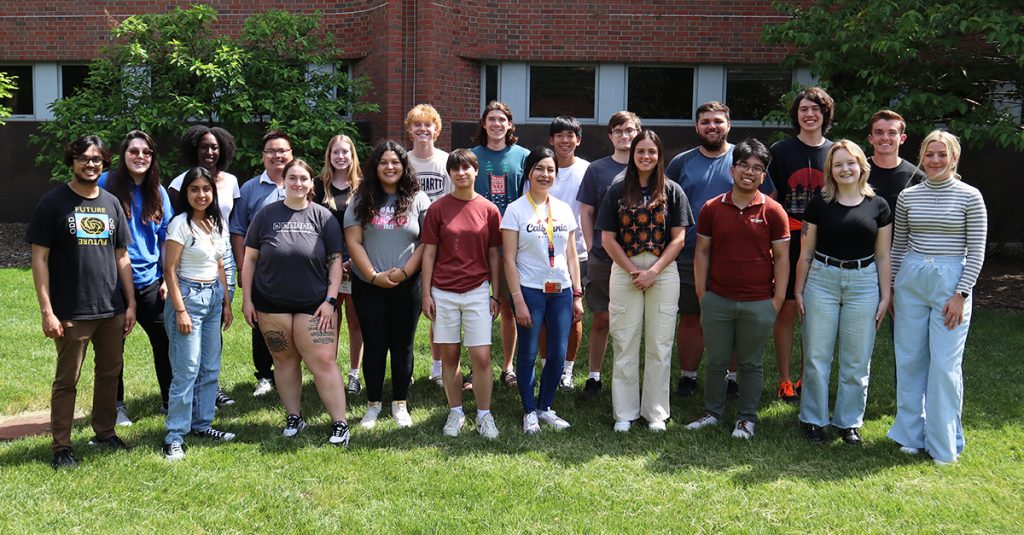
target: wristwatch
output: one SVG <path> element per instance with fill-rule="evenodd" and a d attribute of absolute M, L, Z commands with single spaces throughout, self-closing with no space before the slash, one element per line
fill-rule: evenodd
<path fill-rule="evenodd" d="M 324 301 L 332 305 L 333 306 L 337 306 L 337 298 L 336 298 L 332 296 L 327 296 Z"/>
<path fill-rule="evenodd" d="M 960 291 L 958 292 L 961 297 L 965 299 L 969 297 L 970 294 L 968 292 L 964 291 Z"/>

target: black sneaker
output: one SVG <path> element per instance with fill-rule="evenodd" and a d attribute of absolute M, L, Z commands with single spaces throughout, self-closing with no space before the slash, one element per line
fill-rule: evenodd
<path fill-rule="evenodd" d="M 809 440 L 815 444 L 824 444 L 827 440 L 827 436 L 823 427 L 811 424 L 807 424 L 803 424 L 806 436 Z"/>
<path fill-rule="evenodd" d="M 216 407 L 219 408 L 226 406 L 234 405 L 237 402 L 227 394 L 220 388 L 218 387 L 217 393 L 215 401 Z"/>
<path fill-rule="evenodd" d="M 332 429 L 331 433 L 328 437 L 328 443 L 335 446 L 343 447 L 348 445 L 350 438 L 349 425 L 343 421 L 337 421 L 332 423 Z"/>
<path fill-rule="evenodd" d="M 192 430 L 190 434 L 197 437 L 221 441 L 231 441 L 237 436 L 233 433 L 218 430 L 211 427 L 204 430 Z"/>
<path fill-rule="evenodd" d="M 689 397 L 694 394 L 697 388 L 697 379 L 683 376 L 679 380 L 676 389 L 676 394 L 681 397 Z"/>
<path fill-rule="evenodd" d="M 739 395 L 739 389 L 737 381 L 731 379 L 727 379 L 726 400 L 734 400 L 738 399 Z"/>
<path fill-rule="evenodd" d="M 354 375 L 349 374 L 347 380 L 346 391 L 348 395 L 355 395 L 359 394 L 362 389 L 361 383 L 359 377 Z"/>
<path fill-rule="evenodd" d="M 862 444 L 862 440 L 860 436 L 857 428 L 847 428 L 841 430 L 841 435 L 843 442 L 849 445 L 857 446 Z"/>
<path fill-rule="evenodd" d="M 164 444 L 162 450 L 166 460 L 171 462 L 184 459 L 185 455 L 185 451 L 184 444 L 180 442 L 175 442 L 168 444 Z"/>
<path fill-rule="evenodd" d="M 108 438 L 102 439 L 98 437 L 94 437 L 87 443 L 91 446 L 103 446 L 115 451 L 120 450 L 130 450 L 131 448 L 120 439 L 116 434 Z"/>
<path fill-rule="evenodd" d="M 582 401 L 587 401 L 599 395 L 602 388 L 602 384 L 600 380 L 588 378 L 585 383 L 584 387 L 579 396 Z"/>
<path fill-rule="evenodd" d="M 286 419 L 286 425 L 282 432 L 282 436 L 289 438 L 294 437 L 307 427 L 307 425 L 304 419 L 301 415 L 289 414 Z"/>
<path fill-rule="evenodd" d="M 75 458 L 70 447 L 56 451 L 51 462 L 51 466 L 54 470 L 73 469 L 78 468 L 79 464 Z"/>

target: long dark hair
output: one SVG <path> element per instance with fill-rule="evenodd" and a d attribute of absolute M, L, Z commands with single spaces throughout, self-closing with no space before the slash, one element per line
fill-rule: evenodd
<path fill-rule="evenodd" d="M 212 201 L 209 207 L 205 211 L 206 219 L 210 221 L 215 232 L 219 234 L 223 233 L 223 222 L 219 202 L 217 186 L 209 170 L 200 166 L 196 166 L 189 169 L 185 174 L 177 200 L 176 206 L 174 206 L 175 212 L 179 214 L 185 214 L 186 220 L 191 231 L 191 224 L 193 216 L 193 209 L 188 201 L 188 190 L 191 183 L 198 179 L 203 178 L 207 179 L 210 183 L 212 187 Z"/>
<path fill-rule="evenodd" d="M 150 166 L 146 172 L 141 184 L 142 200 L 142 220 L 157 223 L 163 219 L 163 199 L 161 191 L 158 160 L 156 152 L 157 147 L 150 135 L 140 130 L 131 130 L 122 141 L 119 154 L 119 162 L 116 170 L 109 174 L 106 184 L 106 189 L 117 197 L 128 219 L 133 218 L 132 207 L 133 181 L 128 169 L 126 152 L 131 141 L 135 139 L 142 139 L 152 153 Z"/>
<path fill-rule="evenodd" d="M 384 140 L 377 144 L 368 158 L 364 174 L 364 179 L 356 190 L 353 199 L 356 204 L 355 213 L 362 227 L 369 224 L 374 215 L 378 214 L 380 210 L 387 201 L 387 195 L 381 184 L 377 168 L 385 152 L 394 152 L 402 165 L 402 173 L 397 184 L 396 192 L 398 196 L 395 206 L 395 219 L 404 215 L 408 209 L 415 195 L 420 189 L 418 182 L 415 178 L 409 165 L 406 150 L 399 144 L 392 140 Z"/>
<path fill-rule="evenodd" d="M 631 143 L 629 156 L 624 179 L 622 205 L 630 207 L 643 207 L 643 196 L 639 180 L 639 172 L 635 160 L 635 151 L 638 143 L 644 140 L 649 140 L 654 143 L 658 151 L 658 160 L 655 168 L 651 173 L 649 184 L 651 195 L 647 207 L 652 209 L 659 207 L 666 202 L 666 179 L 664 171 L 664 160 L 665 156 L 662 143 L 655 131 L 646 129 L 639 132 Z"/>

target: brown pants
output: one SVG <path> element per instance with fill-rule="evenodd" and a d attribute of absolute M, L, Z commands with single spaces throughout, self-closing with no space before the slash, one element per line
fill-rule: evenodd
<path fill-rule="evenodd" d="M 89 342 L 93 342 L 95 357 L 95 378 L 92 413 L 92 426 L 98 438 L 108 438 L 113 436 L 116 419 L 116 401 L 119 375 L 123 366 L 123 336 L 124 314 L 119 314 L 111 318 L 95 320 L 63 321 L 64 336 L 55 340 L 58 356 L 51 397 L 51 424 L 53 441 L 52 446 L 53 451 L 71 447 L 71 434 L 77 390 L 77 385 Z"/>

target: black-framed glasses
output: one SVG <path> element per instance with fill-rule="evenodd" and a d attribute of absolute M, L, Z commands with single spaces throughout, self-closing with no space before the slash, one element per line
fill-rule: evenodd
<path fill-rule="evenodd" d="M 92 164 L 95 165 L 100 165 L 104 162 L 102 157 L 97 157 L 75 156 L 74 161 L 82 165 Z"/>
<path fill-rule="evenodd" d="M 739 162 L 734 164 L 741 172 L 747 172 L 752 171 L 756 174 L 763 174 L 766 170 L 763 166 L 757 165 L 752 166 L 745 162 Z"/>

